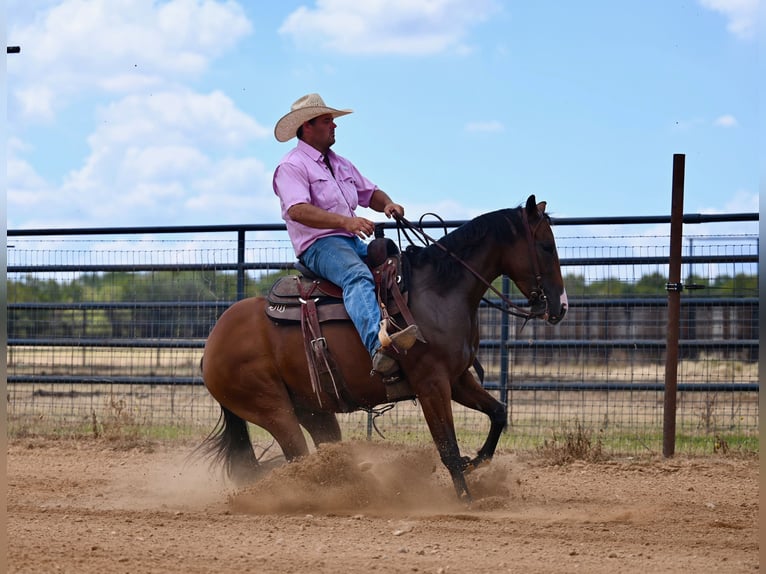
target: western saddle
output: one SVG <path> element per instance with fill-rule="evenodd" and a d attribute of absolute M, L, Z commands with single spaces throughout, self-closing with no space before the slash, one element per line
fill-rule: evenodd
<path fill-rule="evenodd" d="M 357 410 L 358 406 L 349 392 L 326 341 L 321 332 L 321 324 L 328 321 L 350 321 L 349 316 L 343 304 L 341 288 L 333 283 L 317 276 L 297 261 L 294 266 L 301 274 L 282 277 L 273 285 L 267 297 L 268 304 L 266 314 L 277 323 L 301 323 L 304 343 L 313 389 L 321 405 L 323 392 L 335 397 L 342 413 Z M 392 239 L 377 237 L 368 244 L 367 262 L 375 280 L 376 292 L 384 324 L 396 329 L 415 323 L 407 304 L 407 288 L 409 276 L 409 265 Z M 388 400 L 392 402 L 414 398 L 411 389 L 398 371 L 393 375 L 383 378 Z M 396 315 L 407 324 L 401 325 L 393 320 Z"/>

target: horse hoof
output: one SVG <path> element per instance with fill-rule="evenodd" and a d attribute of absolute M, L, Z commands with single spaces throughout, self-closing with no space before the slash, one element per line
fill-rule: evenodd
<path fill-rule="evenodd" d="M 481 459 L 479 460 L 474 460 L 469 462 L 464 470 L 464 474 L 466 475 L 480 468 L 489 464 L 489 459 Z"/>

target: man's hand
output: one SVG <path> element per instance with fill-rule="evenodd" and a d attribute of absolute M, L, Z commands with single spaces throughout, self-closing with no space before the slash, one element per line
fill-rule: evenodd
<path fill-rule="evenodd" d="M 386 204 L 383 210 L 384 214 L 389 218 L 394 217 L 398 219 L 404 216 L 404 209 L 401 205 L 396 203 L 391 202 Z"/>
<path fill-rule="evenodd" d="M 375 225 L 371 220 L 361 217 L 349 217 L 345 220 L 343 228 L 347 231 L 359 237 L 359 238 L 364 239 L 374 234 Z"/>
<path fill-rule="evenodd" d="M 394 217 L 397 219 L 404 216 L 404 209 L 400 204 L 396 203 L 381 189 L 376 189 L 373 194 L 370 201 L 370 207 L 375 211 L 384 213 L 389 218 Z"/>

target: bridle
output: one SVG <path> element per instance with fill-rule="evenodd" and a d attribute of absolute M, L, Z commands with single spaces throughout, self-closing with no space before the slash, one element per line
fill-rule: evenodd
<path fill-rule="evenodd" d="M 540 271 L 539 259 L 535 247 L 534 238 L 538 228 L 544 220 L 544 215 L 538 211 L 540 219 L 533 229 L 530 225 L 526 208 L 522 207 L 522 219 L 527 237 L 527 243 L 534 274 L 535 286 L 532 290 L 528 299 L 530 306 L 539 301 L 545 303 L 545 310 L 541 313 L 530 314 L 530 318 L 548 315 L 548 300 L 546 295 L 542 286 L 542 275 Z M 506 218 L 510 226 L 513 224 Z"/>
<path fill-rule="evenodd" d="M 402 232 L 410 243 L 415 244 L 407 234 L 407 229 L 420 238 L 421 242 L 425 245 L 432 244 L 436 246 L 458 262 L 501 300 L 502 306 L 483 298 L 488 305 L 507 314 L 525 319 L 524 325 L 533 318 L 548 316 L 548 301 L 542 286 L 542 277 L 538 257 L 534 245 L 534 237 L 539 226 L 544 218 L 541 213 L 541 219 L 534 228 L 530 226 L 526 209 L 521 207 L 523 224 L 534 274 L 535 286 L 530 293 L 528 300 L 530 311 L 516 304 L 508 297 L 498 290 L 469 264 L 442 244 L 436 241 L 422 230 L 422 218 L 419 226 L 415 226 L 405 218 L 394 215 L 397 222 L 397 229 Z M 531 307 L 537 302 L 542 302 L 546 305 L 543 311 L 532 312 Z M 506 216 L 510 229 L 514 229 L 513 223 Z M 437 216 L 435 214 L 425 214 Z"/>

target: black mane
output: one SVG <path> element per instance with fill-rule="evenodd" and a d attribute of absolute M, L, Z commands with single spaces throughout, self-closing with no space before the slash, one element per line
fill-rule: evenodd
<path fill-rule="evenodd" d="M 406 251 L 413 269 L 429 266 L 433 268 L 432 283 L 431 287 L 441 292 L 448 290 L 466 270 L 455 257 L 450 256 L 450 253 L 463 260 L 469 259 L 490 238 L 497 242 L 512 243 L 522 231 L 520 208 L 499 210 L 481 215 L 468 222 L 441 238 L 437 242 L 445 249 L 433 244 L 425 248 L 409 246 Z"/>

